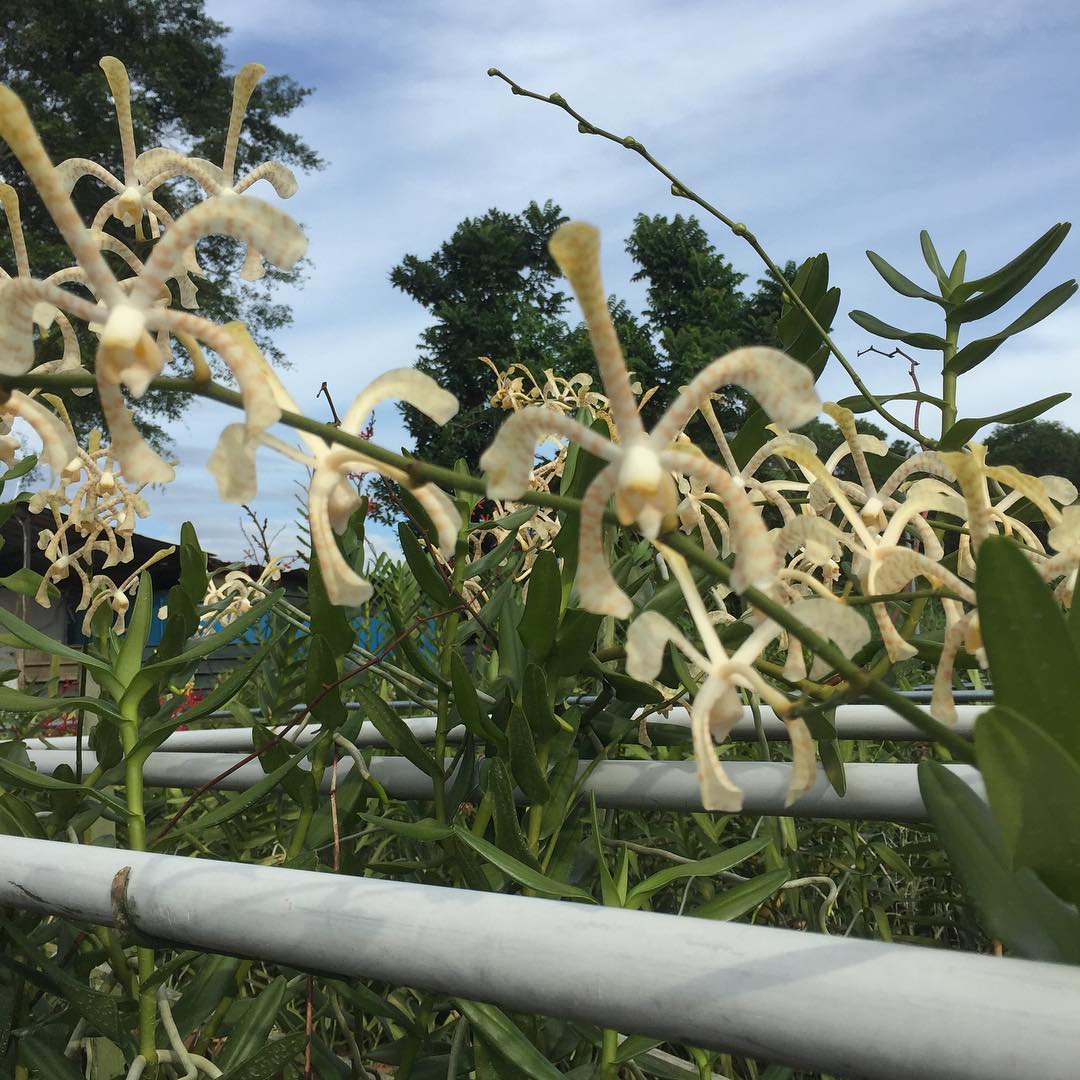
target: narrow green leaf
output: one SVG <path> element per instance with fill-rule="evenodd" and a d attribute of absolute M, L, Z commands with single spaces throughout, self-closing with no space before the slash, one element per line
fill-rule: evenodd
<path fill-rule="evenodd" d="M 143 663 L 143 655 L 154 615 L 153 586 L 149 573 L 143 572 L 140 576 L 134 604 L 129 614 L 117 657 L 114 666 L 114 673 L 122 685 L 128 685 Z"/>
<path fill-rule="evenodd" d="M 532 657 L 542 659 L 548 655 L 555 643 L 561 604 L 561 582 L 558 561 L 552 550 L 542 550 L 536 557 L 529 578 L 524 613 L 517 627 L 518 634 Z"/>
<path fill-rule="evenodd" d="M 300 749 L 281 766 L 263 777 L 248 789 L 231 797 L 223 804 L 206 814 L 192 821 L 185 820 L 182 831 L 186 833 L 195 833 L 214 827 L 230 820 L 262 799 L 275 789 L 291 769 L 296 768 L 304 758 L 323 742 L 325 736 L 319 735 L 309 746 Z M 171 842 L 171 838 L 166 838 L 166 842 Z"/>
<path fill-rule="evenodd" d="M 530 727 L 536 738 L 542 742 L 548 740 L 563 730 L 556 717 L 551 705 L 547 680 L 544 669 L 536 664 L 530 664 L 525 670 L 521 694 L 521 704 Z"/>
<path fill-rule="evenodd" d="M 942 407 L 946 404 L 944 399 L 923 392 L 910 391 L 893 394 L 881 395 L 874 395 L 877 402 L 883 404 L 898 400 L 909 401 L 920 401 Z M 837 404 L 855 413 L 863 413 L 873 411 L 875 407 L 865 395 L 854 395 L 839 400 Z"/>
<path fill-rule="evenodd" d="M 25 977 L 36 986 L 60 997 L 86 1020 L 90 1031 L 104 1035 L 124 1049 L 132 1046 L 117 998 L 94 990 L 77 980 L 52 959 L 43 953 L 8 920 L 0 918 L 0 926 L 11 942 L 23 956 L 23 960 L 16 960 L 14 956 L 15 949 L 8 947 L 0 950 L 0 964 Z"/>
<path fill-rule="evenodd" d="M 1000 829 L 986 803 L 965 784 L 940 763 L 927 759 L 918 764 L 920 792 L 957 876 L 970 894 L 986 931 L 1019 955 L 1031 959 L 1080 963 L 1080 913 L 1058 899 L 1029 869 L 1014 870 Z"/>
<path fill-rule="evenodd" d="M 892 289 L 898 293 L 907 297 L 928 300 L 944 307 L 948 304 L 943 298 L 924 289 L 908 278 L 890 264 L 883 258 L 871 250 L 866 250 L 867 257 L 879 274 Z"/>
<path fill-rule="evenodd" d="M 321 633 L 315 633 L 310 637 L 305 680 L 305 699 L 309 704 L 311 717 L 324 729 L 336 730 L 345 722 L 347 714 L 343 700 L 337 659 L 329 642 Z"/>
<path fill-rule="evenodd" d="M 985 780 L 990 803 L 1016 867 L 1030 867 L 1060 898 L 1080 906 L 1080 771 L 1080 763 L 1032 719 L 1000 704 L 981 714 L 977 720 L 975 745 L 978 764 Z"/>
<path fill-rule="evenodd" d="M 573 885 L 553 879 L 513 858 L 499 847 L 476 835 L 463 826 L 456 824 L 453 828 L 455 837 L 509 877 L 535 892 L 554 897 L 577 899 L 594 902 L 592 896 L 585 890 Z"/>
<path fill-rule="evenodd" d="M 989 537 L 980 547 L 977 564 L 976 587 L 982 639 L 987 653 L 995 691 L 995 702 L 1035 720 L 1047 735 L 1059 743 L 1074 760 L 1080 761 L 1080 651 L 1073 646 L 1064 616 L 1051 591 L 1015 543 L 1004 537 Z"/>
<path fill-rule="evenodd" d="M 947 366 L 948 371 L 957 374 L 966 373 L 993 354 L 1001 344 L 1009 338 L 1032 327 L 1053 313 L 1077 291 L 1077 281 L 1071 280 L 1061 284 L 1043 296 L 1015 320 L 997 334 L 970 342 L 957 352 Z"/>
<path fill-rule="evenodd" d="M 563 1075 L 537 1049 L 504 1012 L 492 1005 L 455 998 L 453 1003 L 492 1052 L 508 1064 L 533 1080 L 558 1080 Z"/>
<path fill-rule="evenodd" d="M 243 634 L 270 612 L 285 593 L 279 588 L 220 630 L 208 636 L 195 639 L 186 650 L 170 658 L 143 666 L 131 681 L 125 696 L 139 702 L 147 692 L 172 673 L 214 652 Z"/>
<path fill-rule="evenodd" d="M 578 775 L 579 761 L 576 749 L 572 744 L 565 755 L 561 757 L 549 773 L 548 780 L 551 796 L 544 806 L 541 818 L 540 838 L 545 839 L 562 826 L 565 818 L 569 799 Z"/>
<path fill-rule="evenodd" d="M 515 526 L 488 552 L 469 564 L 465 575 L 466 579 L 489 574 L 497 568 L 515 549 L 518 530 Z M 529 518 L 535 514 L 537 508 L 529 507 Z"/>
<path fill-rule="evenodd" d="M 818 740 L 818 754 L 824 771 L 833 789 L 842 798 L 846 792 L 846 778 L 843 758 L 840 752 L 838 739 L 833 738 Z"/>
<path fill-rule="evenodd" d="M 430 818 L 426 818 L 415 821 L 403 821 L 387 817 L 382 817 L 358 810 L 357 816 L 378 828 L 403 838 L 421 842 L 433 842 L 445 839 L 452 835 L 452 829 Z"/>
<path fill-rule="evenodd" d="M 47 698 L 27 693 L 5 686 L 0 686 L 0 710 L 4 711 L 30 714 L 70 712 L 79 709 L 84 709 L 115 721 L 120 719 L 119 714 L 108 699 L 80 697 Z"/>
<path fill-rule="evenodd" d="M 620 894 L 615 879 L 608 866 L 607 859 L 604 849 L 602 832 L 600 826 L 595 797 L 590 798 L 590 808 L 595 857 L 596 857 L 600 881 L 602 902 L 604 906 L 615 907 L 623 907 L 623 898 Z"/>
<path fill-rule="evenodd" d="M 279 1010 L 283 1004 L 287 981 L 284 976 L 278 976 L 248 1004 L 241 1021 L 229 1036 L 215 1064 L 224 1071 L 241 1064 L 254 1056 L 265 1047 L 267 1038 L 272 1030 Z"/>
<path fill-rule="evenodd" d="M 941 263 L 928 231 L 924 229 L 920 233 L 920 245 L 926 265 L 935 276 L 942 290 L 947 291 L 949 279 Z"/>
<path fill-rule="evenodd" d="M 440 775 L 442 766 L 419 742 L 409 727 L 386 702 L 366 688 L 360 687 L 355 691 L 368 719 L 396 752 L 434 779 Z"/>
<path fill-rule="evenodd" d="M 716 875 L 761 852 L 772 842 L 769 836 L 761 836 L 704 859 L 671 867 L 651 875 L 634 887 L 629 894 L 626 906 L 635 910 L 657 892 L 673 882 L 691 878 Z"/>
<path fill-rule="evenodd" d="M 272 1080 L 281 1074 L 282 1070 L 295 1062 L 299 1055 L 303 1053 L 308 1041 L 305 1033 L 301 1031 L 289 1034 L 267 1043 L 256 1056 L 221 1074 L 220 1080 Z"/>
<path fill-rule="evenodd" d="M 481 706 L 472 677 L 458 651 L 454 649 L 451 654 L 450 671 L 454 700 L 460 719 L 465 727 L 483 741 L 499 746 L 505 745 L 505 736 L 496 726 Z"/>
<path fill-rule="evenodd" d="M 120 814 L 127 815 L 127 808 L 121 801 L 102 791 L 57 779 L 50 775 L 17 764 L 0 755 L 0 777 L 6 778 L 9 784 L 17 789 L 25 789 L 49 792 L 74 792 L 97 801 Z"/>
<path fill-rule="evenodd" d="M 12 634 L 17 640 L 27 647 L 40 650 L 94 670 L 110 674 L 110 668 L 105 662 L 89 654 L 72 648 L 57 641 L 26 623 L 4 608 L 0 606 L 0 627 Z"/>
<path fill-rule="evenodd" d="M 849 313 L 849 318 L 859 326 L 872 334 L 892 340 L 897 340 L 919 349 L 942 351 L 948 346 L 945 340 L 937 335 L 903 330 L 886 323 L 864 311 L 854 310 Z"/>
<path fill-rule="evenodd" d="M 538 871 L 540 867 L 521 828 L 510 771 L 506 761 L 500 758 L 490 761 L 487 772 L 487 785 L 492 797 L 495 834 L 498 847 L 518 861 Z"/>
<path fill-rule="evenodd" d="M 41 575 L 27 567 L 22 567 L 10 574 L 0 578 L 0 586 L 20 595 L 30 597 L 34 597 L 41 585 L 42 579 Z M 52 601 L 59 598 L 59 591 L 51 582 L 47 588 L 47 594 Z"/>
<path fill-rule="evenodd" d="M 235 977 L 241 961 L 237 957 L 209 954 L 200 957 L 196 962 L 194 973 L 184 980 L 182 997 L 173 1008 L 173 1018 L 181 1035 L 185 1035 L 193 1031 L 209 1017 L 224 997 L 233 995 L 235 991 Z"/>
<path fill-rule="evenodd" d="M 1004 306 L 1025 287 L 1048 262 L 1068 234 L 1070 227 L 1069 223 L 1061 223 L 1054 226 L 1022 254 L 991 275 L 965 284 L 964 292 L 969 297 L 952 312 L 951 318 L 961 323 L 980 319 Z"/>
<path fill-rule="evenodd" d="M 451 595 L 443 578 L 438 572 L 430 559 L 420 546 L 419 542 L 407 524 L 403 522 L 398 527 L 399 540 L 405 560 L 422 590 L 437 607 L 443 609 L 454 606 Z"/>
<path fill-rule="evenodd" d="M 532 731 L 521 708 L 515 704 L 511 709 L 508 727 L 510 764 L 514 779 L 532 804 L 545 804 L 550 797 L 550 789 L 538 758 Z"/>
<path fill-rule="evenodd" d="M 739 917 L 749 911 L 753 910 L 780 890 L 791 875 L 785 867 L 766 873 L 726 890 L 717 897 L 690 913 L 692 916 L 728 921 Z"/>
<path fill-rule="evenodd" d="M 948 286 L 952 299 L 958 303 L 962 298 L 957 295 L 960 285 L 964 285 L 964 297 L 970 295 L 970 287 L 964 284 L 964 276 L 966 272 L 967 260 L 967 254 L 965 250 L 961 250 L 958 254 L 950 272 Z"/>
<path fill-rule="evenodd" d="M 1070 398 L 1071 393 L 1059 393 L 1021 407 L 990 416 L 960 419 L 944 433 L 940 441 L 940 448 L 944 450 L 959 449 L 972 439 L 979 429 L 993 423 L 1012 425 L 1032 420 Z"/>

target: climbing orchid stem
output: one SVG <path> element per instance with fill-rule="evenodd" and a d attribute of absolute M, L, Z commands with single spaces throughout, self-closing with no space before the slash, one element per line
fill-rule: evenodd
<path fill-rule="evenodd" d="M 795 290 L 790 282 L 746 225 L 731 218 L 694 191 L 660 162 L 639 142 L 631 136 L 622 136 L 598 127 L 570 106 L 560 94 L 545 95 L 524 88 L 496 68 L 488 68 L 488 75 L 500 79 L 509 85 L 513 94 L 534 99 L 558 107 L 578 122 L 578 129 L 582 134 L 599 136 L 635 152 L 670 182 L 672 194 L 695 203 L 730 229 L 734 235 L 746 241 L 762 261 L 771 275 L 781 287 L 786 298 L 799 310 L 846 372 L 859 392 L 883 419 L 911 438 L 933 450 L 938 445 L 889 412 L 864 383 L 857 371 Z"/>

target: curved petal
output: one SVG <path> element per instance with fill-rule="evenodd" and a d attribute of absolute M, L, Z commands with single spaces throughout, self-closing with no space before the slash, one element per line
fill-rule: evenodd
<path fill-rule="evenodd" d="M 217 481 L 219 496 L 225 502 L 239 504 L 251 502 L 257 496 L 257 482 L 255 456 L 258 440 L 253 437 L 244 423 L 233 423 L 224 428 L 208 461 L 208 469 Z"/>
<path fill-rule="evenodd" d="M 29 424 L 42 441 L 42 458 L 56 476 L 61 475 L 70 464 L 79 462 L 78 448 L 68 427 L 55 415 L 35 400 L 20 391 L 12 391 L 9 398 L 0 408 L 0 412 L 21 418 Z"/>
<path fill-rule="evenodd" d="M 567 438 L 591 453 L 608 461 L 621 458 L 621 448 L 564 414 L 544 406 L 530 406 L 509 416 L 500 428 L 494 440 L 480 458 L 480 466 L 487 474 L 487 495 L 494 499 L 516 499 L 528 490 L 537 445 L 546 436 L 556 434 Z"/>
<path fill-rule="evenodd" d="M 598 228 L 583 222 L 573 221 L 561 225 L 552 235 L 548 243 L 549 251 L 565 277 L 569 281 L 581 307 L 613 418 L 622 439 L 634 438 L 644 433 L 621 347 L 611 317 L 600 273 L 600 236 Z"/>
<path fill-rule="evenodd" d="M 717 756 L 712 735 L 714 730 L 727 731 L 742 714 L 741 704 L 733 687 L 724 680 L 712 675 L 703 684 L 690 708 L 692 739 L 703 806 L 706 811 L 737 812 L 743 808 L 743 791 L 729 779 Z"/>
<path fill-rule="evenodd" d="M 578 565 L 575 584 L 581 606 L 590 613 L 611 615 L 617 618 L 628 618 L 633 612 L 632 601 L 616 582 L 610 572 L 603 544 L 603 514 L 610 496 L 615 488 L 617 477 L 615 469 L 610 466 L 601 470 L 585 491 L 580 512 Z"/>
<path fill-rule="evenodd" d="M 353 435 L 357 435 L 374 409 L 386 400 L 397 399 L 417 409 L 438 424 L 443 425 L 456 415 L 459 407 L 457 398 L 439 385 L 433 378 L 413 368 L 398 368 L 386 372 L 377 377 L 363 390 L 358 394 L 346 412 L 342 422 L 342 430 Z"/>
<path fill-rule="evenodd" d="M 247 107 L 255 87 L 267 70 L 262 64 L 250 63 L 243 66 L 234 78 L 232 106 L 222 165 L 222 170 L 227 186 L 232 184 L 240 133 Z"/>
<path fill-rule="evenodd" d="M 857 611 L 838 600 L 827 600 L 818 596 L 797 601 L 789 608 L 790 612 L 806 625 L 831 641 L 847 656 L 854 656 L 870 641 L 871 631 L 867 622 Z M 809 677 L 816 680 L 833 669 L 826 661 L 816 657 L 810 671 Z"/>
<path fill-rule="evenodd" d="M 85 226 L 43 146 L 21 100 L 10 88 L 0 85 L 0 136 L 8 145 L 25 170 L 79 265 L 83 267 L 96 295 L 109 303 L 120 299 L 119 288 L 95 241 Z"/>
<path fill-rule="evenodd" d="M 271 205 L 251 198 L 220 195 L 212 196 L 177 218 L 157 243 L 132 294 L 132 302 L 146 307 L 158 295 L 164 283 L 184 261 L 185 252 L 204 236 L 220 234 L 243 240 L 276 266 L 287 269 L 295 264 L 306 251 L 307 241 L 301 229 L 290 217 Z"/>
<path fill-rule="evenodd" d="M 771 419 L 788 428 L 799 428 L 816 417 L 821 407 L 810 369 L 781 352 L 768 347 L 750 347 L 733 351 L 713 361 L 695 376 L 659 421 L 650 437 L 666 445 L 683 429 L 690 418 L 715 391 L 724 385 L 738 385 L 749 392 Z"/>

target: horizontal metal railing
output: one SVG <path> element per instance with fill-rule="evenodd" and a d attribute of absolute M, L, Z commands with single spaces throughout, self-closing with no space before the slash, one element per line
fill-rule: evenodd
<path fill-rule="evenodd" d="M 813 790 L 786 806 L 786 796 L 791 778 L 791 766 L 783 763 L 730 761 L 724 763 L 729 776 L 744 792 L 743 814 L 845 819 L 865 819 L 915 823 L 925 822 L 928 816 L 919 790 L 916 765 L 852 763 L 845 765 L 846 794 L 839 797 L 820 768 Z M 582 789 L 602 807 L 685 812 L 703 811 L 695 762 L 687 761 L 610 760 L 597 764 L 581 761 L 578 773 L 593 765 Z M 258 761 L 244 762 L 241 754 L 155 752 L 149 756 L 143 768 L 144 782 L 151 787 L 199 788 L 207 784 L 221 790 L 240 791 L 249 789 L 266 775 Z M 402 757 L 382 756 L 370 760 L 370 772 L 393 799 L 426 800 L 433 797 L 432 779 Z M 40 772 L 51 774 L 60 764 L 75 768 L 75 751 L 31 749 L 28 756 Z M 979 772 L 971 766 L 949 765 L 950 770 L 984 798 L 986 793 Z M 354 767 L 351 759 L 343 756 L 336 767 L 339 785 Z M 96 767 L 97 757 L 89 750 L 82 755 L 85 773 Z M 322 777 L 323 790 L 328 792 L 332 776 L 329 767 Z"/>
<path fill-rule="evenodd" d="M 835 712 L 835 725 L 838 738 L 879 741 L 909 741 L 925 739 L 925 735 L 909 722 L 883 706 L 868 704 L 840 705 Z M 251 727 L 176 731 L 163 742 L 161 749 L 169 751 L 200 752 L 245 752 L 253 749 Z M 684 707 L 674 707 L 666 715 L 648 716 L 647 727 L 658 736 L 663 733 L 689 739 L 689 713 Z M 957 706 L 956 733 L 968 738 L 972 737 L 976 718 L 987 706 L 971 704 Z M 751 710 L 747 707 L 728 738 L 735 742 L 749 742 L 758 738 Z M 435 737 L 435 718 L 431 716 L 405 718 L 406 722 L 420 742 L 433 742 Z M 762 729 L 767 739 L 782 740 L 786 738 L 785 726 L 770 708 L 762 707 L 761 712 Z M 385 740 L 370 722 L 364 722 L 354 743 L 362 747 L 386 747 Z M 33 748 L 75 749 L 76 737 L 72 735 L 46 739 L 26 739 L 27 745 Z M 309 743 L 319 731 L 318 726 L 308 726 L 298 733 L 290 732 L 285 737 L 299 745 Z M 465 729 L 456 725 L 448 733 L 448 742 L 457 743 L 464 739 Z"/>
<path fill-rule="evenodd" d="M 495 1003 L 510 1010 L 551 1016 L 845 1076 L 903 1080 L 1065 1080 L 1077 1076 L 1080 968 L 549 900 L 0 836 L 0 904 L 126 929 L 156 941 L 350 977 L 362 977 Z"/>

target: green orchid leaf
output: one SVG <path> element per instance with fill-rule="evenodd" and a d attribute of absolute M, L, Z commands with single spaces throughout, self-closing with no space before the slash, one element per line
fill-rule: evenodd
<path fill-rule="evenodd" d="M 1049 316 L 1067 301 L 1077 290 L 1077 281 L 1071 280 L 1061 284 L 1043 296 L 1015 320 L 997 334 L 970 342 L 958 351 L 946 367 L 947 371 L 960 375 L 965 373 L 981 363 L 991 355 L 1010 337 L 1030 328 Z"/>
<path fill-rule="evenodd" d="M 948 289 L 949 279 L 941 263 L 928 231 L 924 229 L 920 233 L 920 245 L 926 265 L 935 276 L 943 292 Z"/>
<path fill-rule="evenodd" d="M 1070 398 L 1071 393 L 1059 393 L 1018 408 L 994 415 L 975 418 L 967 418 L 959 420 L 944 433 L 939 442 L 940 450 L 956 450 L 964 446 L 982 428 L 994 423 L 1010 425 L 1022 423 L 1034 419 Z"/>
<path fill-rule="evenodd" d="M 898 293 L 907 297 L 927 300 L 944 307 L 948 306 L 947 301 L 940 296 L 927 291 L 908 278 L 890 264 L 883 258 L 871 250 L 866 250 L 867 257 L 879 274 L 892 289 Z"/>
<path fill-rule="evenodd" d="M 900 341 L 914 348 L 937 351 L 944 351 L 947 347 L 946 341 L 939 336 L 928 333 L 908 331 L 897 328 L 861 310 L 852 310 L 848 317 L 860 327 L 877 336 Z"/>
<path fill-rule="evenodd" d="M 972 789 L 940 763 L 927 758 L 918 765 L 920 791 L 955 873 L 970 894 L 985 930 L 1021 957 L 1080 964 L 1080 913 L 1056 897 L 1030 869 L 1014 869 L 1001 831 L 989 807 Z"/>
<path fill-rule="evenodd" d="M 544 895 L 569 899 L 577 899 L 594 903 L 593 897 L 585 890 L 573 885 L 553 879 L 510 856 L 499 847 L 476 835 L 462 825 L 455 825 L 453 829 L 456 839 L 522 886 Z"/>
<path fill-rule="evenodd" d="M 990 275 L 964 283 L 962 291 L 954 292 L 954 299 L 959 303 L 952 313 L 952 318 L 961 323 L 977 320 L 996 311 L 1020 292 L 1047 263 L 1064 240 L 1070 229 L 1069 223 L 1060 223 L 1053 226 L 1033 244 L 1013 260 Z"/>
<path fill-rule="evenodd" d="M 1080 762 L 1033 720 L 1005 706 L 997 705 L 978 716 L 975 743 L 978 764 L 986 783 L 990 803 L 1016 867 L 1030 867 L 1059 896 L 1072 904 L 1080 904 L 1080 784 Z"/>

